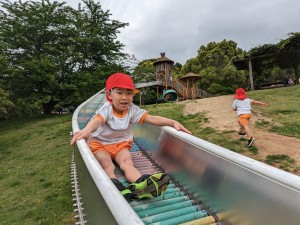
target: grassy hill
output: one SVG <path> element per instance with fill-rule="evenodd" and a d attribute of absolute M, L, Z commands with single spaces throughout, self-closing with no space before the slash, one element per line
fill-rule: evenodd
<path fill-rule="evenodd" d="M 73 224 L 74 218 L 71 194 L 71 181 L 70 172 L 72 149 L 69 145 L 69 134 L 71 130 L 71 115 L 52 115 L 50 116 L 42 116 L 34 118 L 0 122 L 0 182 L 0 224 L 6 225 L 45 224 Z"/>

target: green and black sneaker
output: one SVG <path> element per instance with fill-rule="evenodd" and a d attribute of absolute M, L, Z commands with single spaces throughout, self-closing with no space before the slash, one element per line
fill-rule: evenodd
<path fill-rule="evenodd" d="M 126 188 L 130 190 L 132 195 L 137 199 L 150 198 L 157 197 L 164 193 L 166 190 L 168 186 L 170 179 L 170 178 L 167 174 L 161 173 L 158 173 L 150 175 L 148 174 L 143 175 L 134 183 L 131 184 Z"/>
<path fill-rule="evenodd" d="M 111 178 L 111 180 L 117 188 L 127 201 L 129 201 L 135 199 L 134 195 L 132 195 L 131 191 L 127 188 L 118 180 L 114 178 Z"/>

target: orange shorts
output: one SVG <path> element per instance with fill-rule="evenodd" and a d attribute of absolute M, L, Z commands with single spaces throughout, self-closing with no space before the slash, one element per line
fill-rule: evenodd
<path fill-rule="evenodd" d="M 94 155 L 98 152 L 101 151 L 107 151 L 111 156 L 113 160 L 116 157 L 117 153 L 121 151 L 122 149 L 126 149 L 131 150 L 131 145 L 132 141 L 127 141 L 113 144 L 103 145 L 103 144 L 99 142 L 91 141 L 89 144 L 89 146 L 91 150 Z"/>
<path fill-rule="evenodd" d="M 243 114 L 238 117 L 238 121 L 241 126 L 245 126 L 249 125 L 251 117 L 251 114 Z"/>

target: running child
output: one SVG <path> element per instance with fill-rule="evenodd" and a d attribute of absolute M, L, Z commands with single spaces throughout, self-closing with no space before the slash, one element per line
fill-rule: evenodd
<path fill-rule="evenodd" d="M 248 139 L 246 147 L 251 147 L 255 139 L 252 135 L 249 126 L 250 121 L 252 113 L 251 110 L 252 110 L 251 106 L 254 104 L 258 104 L 262 106 L 268 106 L 268 104 L 263 102 L 257 101 L 253 99 L 248 98 L 243 88 L 238 88 L 234 96 L 235 99 L 232 104 L 233 110 L 237 111 L 238 118 L 238 122 L 240 126 L 240 131 L 237 133 L 240 135 L 246 135 Z"/>

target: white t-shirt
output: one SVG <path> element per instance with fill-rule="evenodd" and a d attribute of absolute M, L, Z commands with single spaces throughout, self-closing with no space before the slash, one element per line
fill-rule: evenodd
<path fill-rule="evenodd" d="M 239 115 L 246 114 L 251 114 L 251 103 L 252 99 L 247 98 L 243 100 L 235 99 L 232 105 L 233 109 L 236 109 L 237 110 L 237 114 Z"/>
<path fill-rule="evenodd" d="M 95 118 L 96 117 L 100 118 L 104 123 L 94 132 L 92 134 L 93 141 L 98 140 L 105 145 L 110 144 L 121 143 L 119 142 L 129 141 L 133 139 L 133 135 L 132 128 L 134 124 L 142 124 L 145 118 L 148 114 L 146 110 L 142 109 L 137 106 L 133 104 L 128 108 L 128 111 L 124 112 L 123 115 L 118 115 L 113 109 L 111 103 L 107 102 L 96 112 Z"/>

